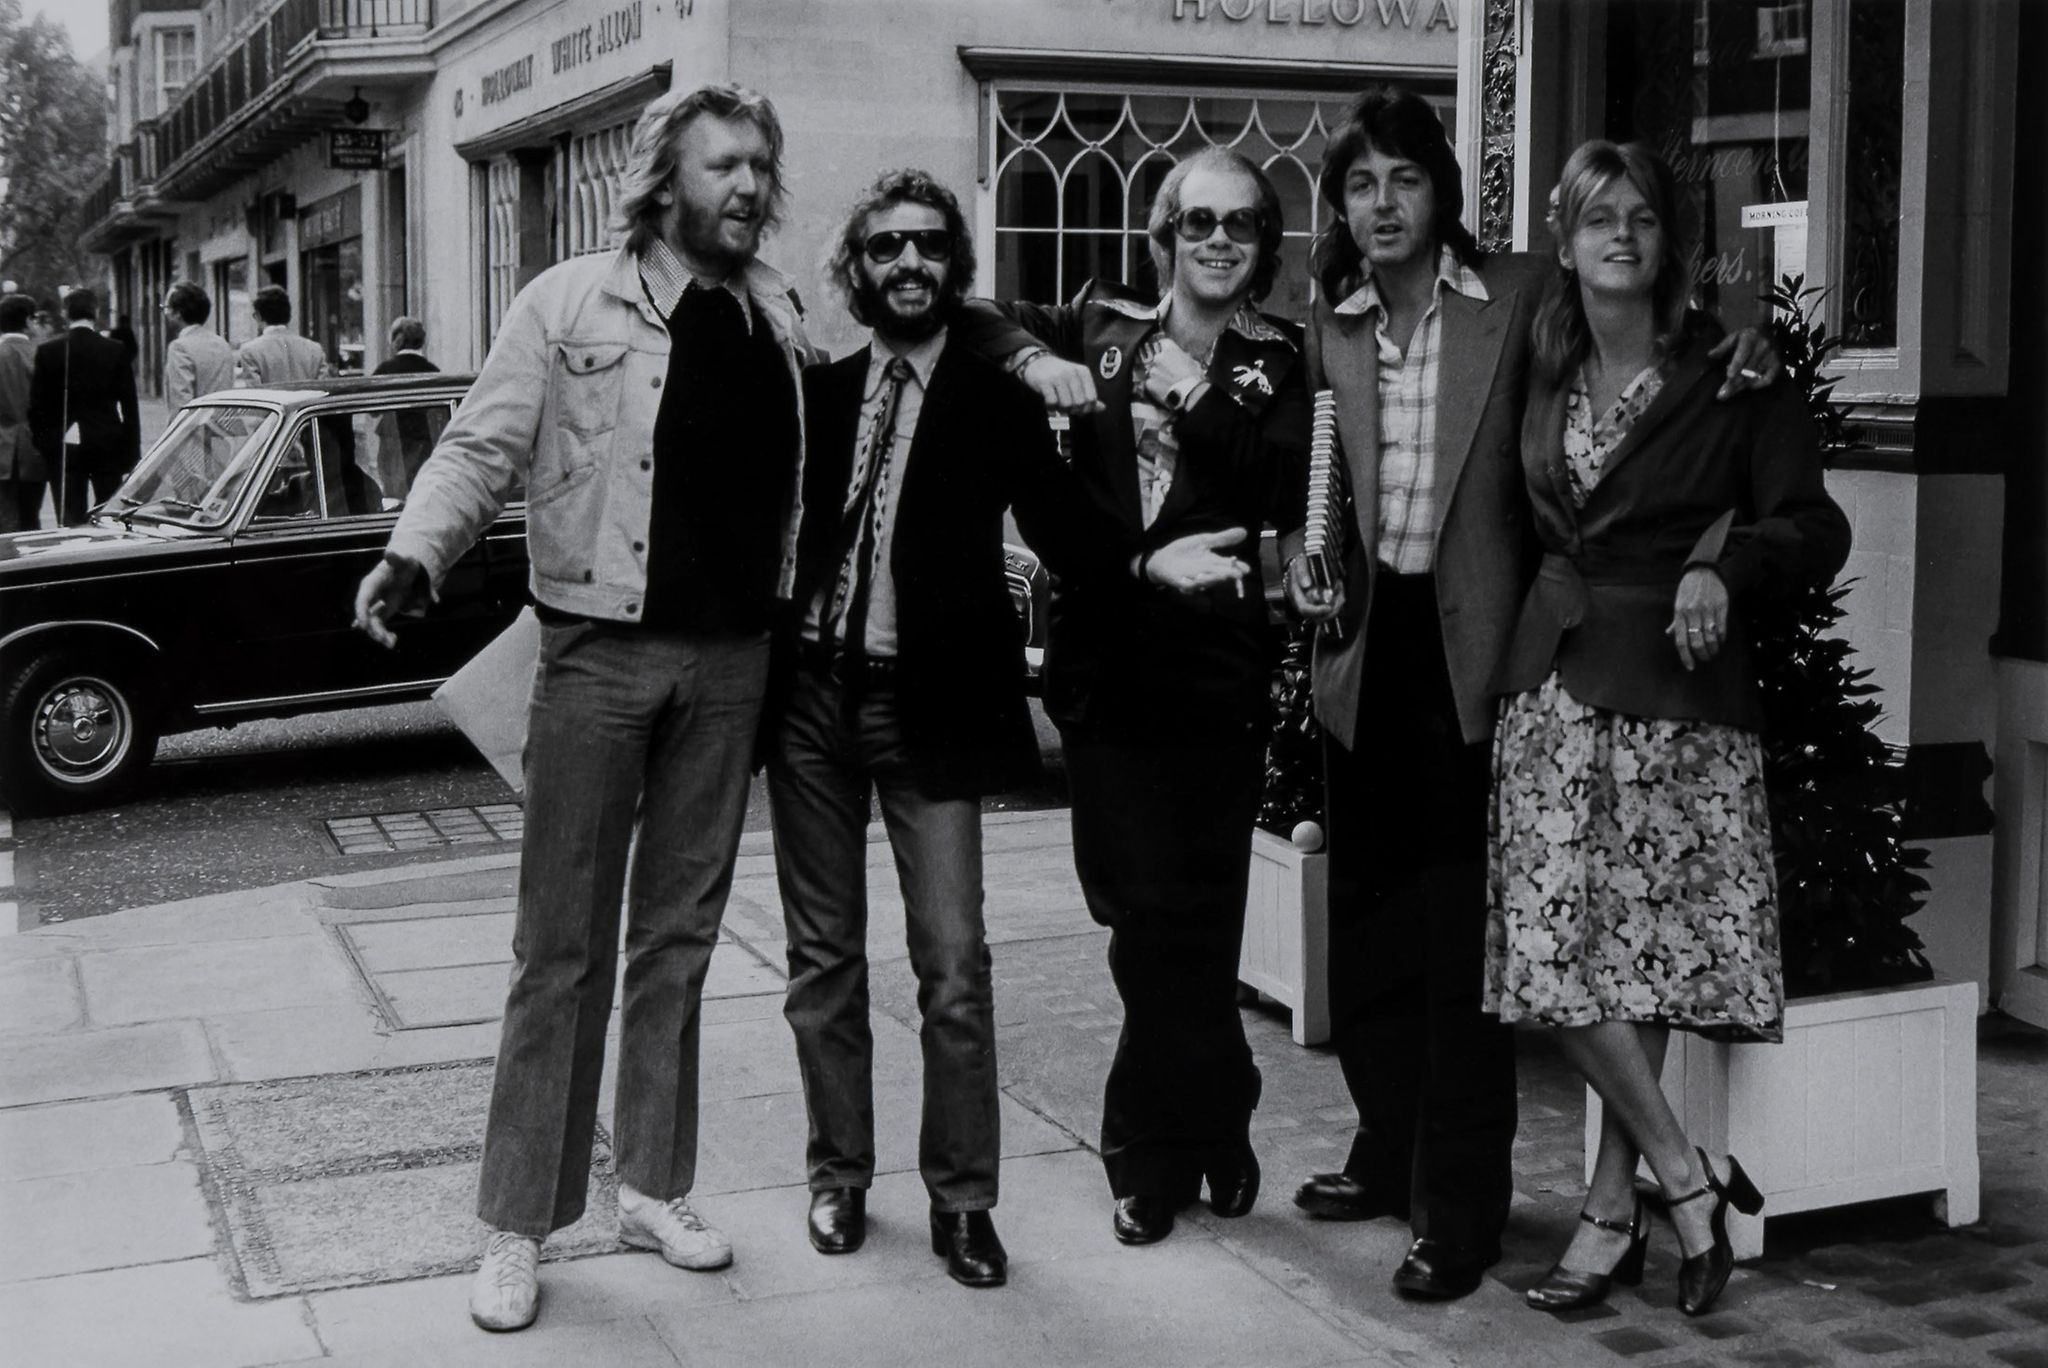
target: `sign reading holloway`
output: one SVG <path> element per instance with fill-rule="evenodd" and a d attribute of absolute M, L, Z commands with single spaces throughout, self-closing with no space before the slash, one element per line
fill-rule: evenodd
<path fill-rule="evenodd" d="M 351 128 L 329 130 L 329 167 L 338 170 L 385 170 L 386 131 L 381 129 Z"/>

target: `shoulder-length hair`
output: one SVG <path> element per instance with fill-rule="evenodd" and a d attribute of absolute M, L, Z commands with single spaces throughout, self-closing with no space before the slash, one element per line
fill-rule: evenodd
<path fill-rule="evenodd" d="M 1322 199 L 1335 211 L 1332 220 L 1319 235 L 1312 252 L 1312 268 L 1326 301 L 1339 302 L 1364 283 L 1363 250 L 1351 233 L 1345 209 L 1345 180 L 1355 160 L 1372 150 L 1418 164 L 1430 178 L 1435 208 L 1431 236 L 1467 267 L 1477 270 L 1486 257 L 1462 219 L 1464 204 L 1463 177 L 1447 133 L 1435 108 L 1413 91 L 1375 85 L 1363 91 L 1327 145 L 1317 185 Z"/>
<path fill-rule="evenodd" d="M 938 211 L 953 243 L 946 288 L 941 302 L 941 316 L 950 316 L 969 295 L 977 266 L 972 234 L 953 192 L 926 172 L 912 167 L 885 172 L 852 205 L 842 223 L 826 263 L 826 274 L 856 321 L 865 326 L 872 324 L 856 287 L 870 219 L 874 215 L 898 204 L 918 204 Z"/>
<path fill-rule="evenodd" d="M 779 223 L 786 200 L 783 171 L 784 135 L 777 113 L 767 96 L 737 84 L 711 84 L 687 92 L 671 91 L 650 102 L 639 117 L 614 226 L 625 234 L 625 245 L 637 254 L 656 238 L 670 206 L 660 196 L 672 188 L 678 165 L 678 145 L 684 129 L 699 116 L 746 120 L 760 130 L 768 144 L 771 160 L 764 226 L 771 229 Z"/>
<path fill-rule="evenodd" d="M 1684 225 L 1675 181 L 1667 164 L 1644 144 L 1591 140 L 1574 150 L 1563 168 L 1555 194 L 1558 265 L 1533 322 L 1531 338 L 1534 359 L 1540 375 L 1550 383 L 1559 384 L 1586 359 L 1591 343 L 1579 282 L 1562 261 L 1589 203 L 1617 180 L 1626 179 L 1656 215 L 1663 230 L 1663 247 L 1651 291 L 1659 355 L 1673 355 L 1682 337 L 1691 288 L 1690 235 Z"/>
<path fill-rule="evenodd" d="M 1173 221 L 1183 207 L 1181 196 L 1185 181 L 1197 168 L 1236 174 L 1248 180 L 1254 189 L 1259 226 L 1258 255 L 1250 281 L 1249 300 L 1262 301 L 1270 291 L 1278 274 L 1284 227 L 1281 201 L 1270 179 L 1258 165 L 1233 149 L 1212 145 L 1201 148 L 1172 166 L 1152 200 L 1147 221 L 1150 254 L 1162 296 L 1170 292 L 1174 274 L 1176 236 Z"/>

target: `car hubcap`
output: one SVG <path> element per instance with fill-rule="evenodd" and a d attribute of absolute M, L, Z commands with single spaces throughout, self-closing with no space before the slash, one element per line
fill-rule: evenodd
<path fill-rule="evenodd" d="M 45 695 L 35 717 L 34 743 L 37 757 L 45 771 L 63 783 L 86 783 L 105 776 L 119 766 L 133 741 L 132 717 L 123 697 L 103 681 L 86 677 L 63 681 Z"/>

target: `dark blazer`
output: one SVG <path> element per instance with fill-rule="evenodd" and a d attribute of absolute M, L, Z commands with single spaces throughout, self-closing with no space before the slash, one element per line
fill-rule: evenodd
<path fill-rule="evenodd" d="M 78 425 L 84 469 L 103 472 L 124 472 L 135 467 L 140 455 L 140 429 L 134 373 L 122 344 L 79 326 L 43 342 L 36 352 L 30 403 L 30 424 L 36 444 L 54 468 L 68 423 Z"/>
<path fill-rule="evenodd" d="M 1529 331 L 1548 261 L 1528 253 L 1491 257 L 1479 271 L 1489 298 L 1481 302 L 1447 290 L 1441 301 L 1434 484 L 1441 518 L 1433 568 L 1447 670 L 1466 742 L 1489 737 L 1496 706 L 1490 687 L 1532 570 L 1528 514 L 1522 488 L 1519 447 L 1528 369 Z M 1363 315 L 1338 315 L 1332 301 L 1318 301 L 1312 320 L 1315 366 L 1308 384 L 1332 389 L 1354 521 L 1341 566 L 1345 590 L 1340 636 L 1318 633 L 1312 677 L 1316 714 L 1330 735 L 1347 748 L 1356 748 L 1368 719 L 1359 716 L 1368 622 L 1377 567 L 1379 424 L 1377 349 L 1373 320 Z"/>
<path fill-rule="evenodd" d="M 1073 422 L 1070 437 L 1074 470 L 1086 498 L 1134 545 L 1151 550 L 1187 534 L 1241 527 L 1247 537 L 1236 553 L 1257 565 L 1260 531 L 1270 520 L 1286 531 L 1299 526 L 1308 426 L 1299 329 L 1281 320 L 1265 318 L 1274 335 L 1259 340 L 1226 329 L 1208 368 L 1209 390 L 1176 424 L 1179 457 L 1172 487 L 1152 527 L 1143 526 L 1131 409 L 1134 364 L 1140 344 L 1158 325 L 1152 307 L 1117 287 L 1091 284 L 1068 306 L 970 302 L 964 326 L 984 355 L 1008 355 L 1034 340 L 1093 371 L 1104 410 Z M 1103 576 L 1057 575 L 1053 589 L 1044 677 L 1045 711 L 1059 726 L 1113 738 L 1170 739 L 1258 732 L 1269 726 L 1273 643 L 1262 589 L 1254 575 L 1241 596 L 1225 588 L 1188 596 L 1136 582 L 1122 565 Z"/>
<path fill-rule="evenodd" d="M 1088 517 L 1053 443 L 1041 403 L 992 362 L 950 341 L 935 366 L 900 481 L 890 563 L 897 596 L 897 703 L 920 790 L 934 799 L 964 798 L 1021 787 L 1040 774 L 1039 751 L 1026 704 L 1023 630 L 1009 598 L 1002 551 L 1004 509 L 1013 507 L 1019 530 L 1048 565 L 1095 573 L 1131 554 Z M 807 437 L 803 504 L 814 513 L 843 508 L 851 473 L 871 349 L 865 347 L 845 358 L 804 372 Z M 778 678 L 785 681 L 803 612 L 838 566 L 834 557 L 837 516 L 803 519 L 791 616 L 780 635 Z"/>
<path fill-rule="evenodd" d="M 394 354 L 378 364 L 373 370 L 372 375 L 438 373 L 440 368 L 424 356 L 416 353 Z"/>
<path fill-rule="evenodd" d="M 1803 398 L 1789 382 L 1717 402 L 1721 371 L 1703 355 L 1712 338 L 1695 332 L 1681 344 L 1661 391 L 1603 463 L 1603 472 L 1582 510 L 1571 500 L 1561 445 L 1568 388 L 1533 380 L 1523 432 L 1523 470 L 1544 555 L 1497 680 L 1498 691 L 1511 694 L 1538 686 L 1555 666 L 1568 693 L 1583 703 L 1639 717 L 1690 719 L 1759 729 L 1764 721 L 1744 609 L 1756 596 L 1830 578 L 1845 562 L 1850 541 L 1849 523 L 1825 490 L 1815 431 Z M 1713 660 L 1686 672 L 1667 633 L 1678 583 L 1689 565 L 1713 565 L 1731 590 L 1731 617 L 1726 643 Z"/>

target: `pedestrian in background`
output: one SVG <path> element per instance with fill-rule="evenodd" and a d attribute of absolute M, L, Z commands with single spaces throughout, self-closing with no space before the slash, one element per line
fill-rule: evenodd
<path fill-rule="evenodd" d="M 35 442 L 45 457 L 58 491 L 58 517 L 63 526 L 86 523 L 89 508 L 108 499 L 140 459 L 140 425 L 133 370 L 120 344 L 99 334 L 95 325 L 98 302 L 92 291 L 79 289 L 65 295 L 66 330 L 37 347 L 31 390 L 30 420 Z"/>
<path fill-rule="evenodd" d="M 471 1293 L 471 1318 L 487 1330 L 520 1330 L 536 1316 L 540 1241 L 584 1212 L 626 895 L 626 957 L 613 1130 L 621 1240 L 690 1270 L 725 1267 L 733 1247 L 690 1206 L 697 1156 L 699 1006 L 737 855 L 777 607 L 793 590 L 803 446 L 800 368 L 808 353 L 788 281 L 755 258 L 783 203 L 782 127 L 768 99 L 742 87 L 719 85 L 661 96 L 641 114 L 621 205 L 623 247 L 555 265 L 518 293 L 477 380 L 412 488 L 386 552 L 356 594 L 357 625 L 388 646 L 392 613 L 421 603 L 519 488 L 526 492 L 531 586 L 542 637 L 524 752 L 526 816 L 511 981 L 483 1150 L 478 1212 L 491 1231 Z"/>
<path fill-rule="evenodd" d="M 39 529 L 47 481 L 47 466 L 36 442 L 29 418 L 35 347 L 27 332 L 36 307 L 31 297 L 12 292 L 0 298 L 0 533 Z"/>
<path fill-rule="evenodd" d="M 1270 676 L 1276 655 L 1263 595 L 1233 546 L 1251 554 L 1267 521 L 1299 514 L 1308 422 L 1299 329 L 1256 312 L 1277 274 L 1283 233 L 1279 196 L 1260 168 L 1231 150 L 1202 149 L 1165 176 L 1148 212 L 1147 234 L 1161 294 L 1152 300 L 1097 282 L 1068 306 L 1004 305 L 1015 326 L 976 341 L 1009 362 L 1051 405 L 1090 417 L 1073 425 L 1073 465 L 1086 499 L 1141 552 L 1109 574 L 1061 576 L 1055 581 L 1044 683 L 1045 710 L 1061 730 L 1071 796 L 1075 865 L 1092 917 L 1112 929 L 1108 961 L 1124 1007 L 1124 1023 L 1105 1087 L 1100 1151 L 1115 1201 L 1112 1231 L 1126 1245 L 1160 1241 L 1207 1182 L 1211 1210 L 1233 1218 L 1253 1208 L 1261 1176 L 1248 1128 L 1262 1088 L 1235 997 L 1254 827 L 1271 724 Z"/>
<path fill-rule="evenodd" d="M 329 377 L 335 372 L 322 345 L 291 330 L 292 309 L 288 292 L 283 286 L 267 285 L 255 292 L 251 306 L 263 328 L 258 336 L 243 344 L 236 352 L 236 376 L 238 385 L 252 387 Z"/>
<path fill-rule="evenodd" d="M 1721 329 L 1688 307 L 1691 254 L 1669 168 L 1644 146 L 1592 141 L 1576 150 L 1561 173 L 1557 262 L 1532 334 L 1535 363 L 1522 439 L 1522 470 L 1543 555 L 1498 678 L 1504 704 L 1493 754 L 1485 1004 L 1502 1019 L 1555 1026 L 1565 1055 L 1602 1099 L 1602 1134 L 1580 1225 L 1558 1265 L 1526 1295 L 1532 1306 L 1560 1312 L 1602 1300 L 1614 1280 L 1639 1281 L 1648 1232 L 1633 1176 L 1645 1157 L 1663 1190 L 1683 1253 L 1677 1304 L 1690 1316 L 1709 1310 L 1730 1275 L 1727 1205 L 1755 1214 L 1763 1199 L 1733 1156 L 1711 1156 L 1690 1142 L 1658 1083 L 1670 1029 L 1726 1039 L 1780 1041 L 1783 992 L 1775 883 L 1761 744 L 1762 706 L 1744 609 L 1755 596 L 1784 594 L 1834 574 L 1849 552 L 1849 523 L 1827 494 L 1804 396 L 1787 383 L 1715 403 L 1718 370 L 1706 354 Z"/>
<path fill-rule="evenodd" d="M 417 318 L 402 315 L 391 323 L 388 334 L 392 354 L 378 364 L 373 371 L 374 375 L 435 373 L 440 369 L 424 355 L 426 332 L 424 324 Z"/>
<path fill-rule="evenodd" d="M 202 287 L 184 280 L 169 287 L 162 308 L 173 335 L 166 350 L 164 366 L 164 396 L 171 413 L 193 398 L 233 386 L 235 374 L 235 351 L 218 333 L 205 326 L 212 311 L 212 302 Z"/>

